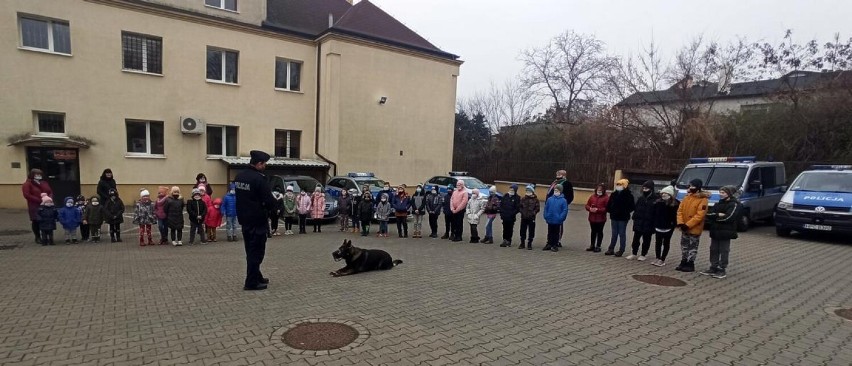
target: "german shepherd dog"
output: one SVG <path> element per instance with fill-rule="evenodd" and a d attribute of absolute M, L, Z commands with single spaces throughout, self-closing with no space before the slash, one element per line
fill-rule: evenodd
<path fill-rule="evenodd" d="M 336 271 L 330 272 L 332 276 L 337 277 L 351 275 L 363 272 L 378 270 L 388 270 L 402 263 L 402 260 L 393 260 L 390 254 L 382 250 L 371 250 L 358 248 L 353 246 L 351 240 L 345 240 L 338 250 L 332 253 L 333 258 L 336 262 L 342 260 L 346 262 L 346 266 Z"/>

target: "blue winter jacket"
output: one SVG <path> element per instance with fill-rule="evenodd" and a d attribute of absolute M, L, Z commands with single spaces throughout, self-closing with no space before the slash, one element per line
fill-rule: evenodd
<path fill-rule="evenodd" d="M 223 198 L 220 210 L 223 216 L 228 217 L 237 217 L 236 202 L 236 195 L 229 192 L 235 189 L 235 186 L 232 182 L 229 186 L 229 190 L 227 194 Z"/>
<path fill-rule="evenodd" d="M 59 209 L 58 217 L 60 223 L 64 229 L 71 230 L 78 228 L 82 222 L 82 212 L 79 207 L 75 205 L 71 207 L 66 207 L 63 203 L 63 207 Z M 73 201 L 73 197 L 66 197 L 63 202 L 67 202 L 69 199 Z"/>
<path fill-rule="evenodd" d="M 566 220 L 568 212 L 568 204 L 563 195 L 558 196 L 554 195 L 546 199 L 544 210 L 544 218 L 547 224 L 552 225 L 561 225 Z"/>

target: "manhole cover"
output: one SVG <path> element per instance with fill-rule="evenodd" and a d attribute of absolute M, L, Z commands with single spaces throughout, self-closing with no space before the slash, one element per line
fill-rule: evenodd
<path fill-rule="evenodd" d="M 654 285 L 661 286 L 680 287 L 688 285 L 686 282 L 676 278 L 666 276 L 656 275 L 632 275 L 632 278 L 638 281 Z"/>
<path fill-rule="evenodd" d="M 367 329 L 360 325 L 351 321 L 317 318 L 315 319 L 306 319 L 293 321 L 286 325 L 279 328 L 272 334 L 271 341 L 279 347 L 291 353 L 311 355 L 328 355 L 350 350 L 361 345 L 369 336 Z"/>
<path fill-rule="evenodd" d="M 852 320 L 852 309 L 838 309 L 833 312 L 837 315 L 847 320 Z"/>
<path fill-rule="evenodd" d="M 33 231 L 25 230 L 5 229 L 7 230 L 0 230 L 0 235 L 7 236 L 21 235 L 31 233 Z"/>

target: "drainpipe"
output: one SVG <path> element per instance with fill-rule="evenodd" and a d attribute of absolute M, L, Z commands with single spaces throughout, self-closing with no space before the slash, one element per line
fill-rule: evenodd
<path fill-rule="evenodd" d="M 316 109 L 315 113 L 316 117 L 315 124 L 315 154 L 323 160 L 332 166 L 332 176 L 337 176 L 337 165 L 333 162 L 322 155 L 319 151 L 320 116 L 321 78 L 321 56 L 322 52 L 321 50 L 322 44 L 320 43 L 317 50 L 317 77 L 316 100 Z"/>

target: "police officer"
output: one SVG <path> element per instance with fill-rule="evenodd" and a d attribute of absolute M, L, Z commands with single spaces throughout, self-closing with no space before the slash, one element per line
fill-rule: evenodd
<path fill-rule="evenodd" d="M 270 159 L 270 155 L 262 151 L 252 150 L 250 154 L 250 168 L 238 174 L 234 181 L 236 193 L 236 207 L 238 219 L 241 226 L 244 239 L 247 265 L 247 272 L 244 286 L 244 290 L 263 290 L 267 288 L 268 278 L 263 278 L 260 267 L 264 257 L 268 230 L 267 211 L 276 204 L 266 177 L 263 173 L 266 167 L 266 162 Z"/>

